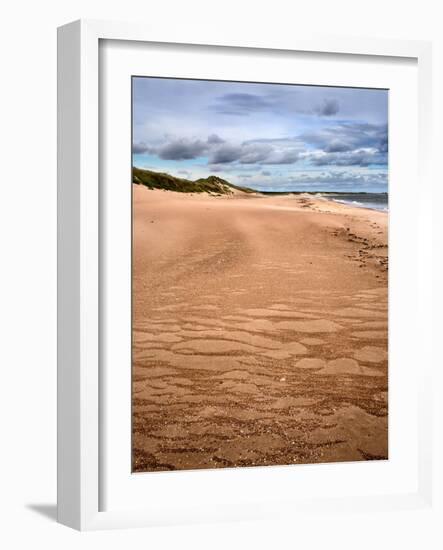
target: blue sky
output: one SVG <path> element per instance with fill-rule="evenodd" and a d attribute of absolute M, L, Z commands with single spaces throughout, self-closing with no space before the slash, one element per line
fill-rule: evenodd
<path fill-rule="evenodd" d="M 321 190 L 387 192 L 388 168 L 388 91 L 382 90 L 309 86 L 133 77 L 133 164 L 138 167 L 159 171 L 192 180 L 214 174 L 236 184 L 263 190 L 283 191 L 294 190 Z"/>

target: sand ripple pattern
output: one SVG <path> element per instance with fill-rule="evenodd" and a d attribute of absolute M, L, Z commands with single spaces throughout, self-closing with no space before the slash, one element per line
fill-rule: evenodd
<path fill-rule="evenodd" d="M 304 463 L 387 458 L 387 329 L 385 292 L 368 290 L 358 296 L 334 294 L 320 297 L 301 292 L 287 304 L 272 303 L 262 308 L 234 308 L 230 314 L 218 316 L 214 297 L 205 296 L 206 306 L 191 308 L 186 301 L 168 308 L 154 307 L 150 321 L 134 323 L 133 336 L 133 407 L 134 471 L 145 471 Z M 329 318 L 319 317 L 318 311 L 331 311 Z"/>

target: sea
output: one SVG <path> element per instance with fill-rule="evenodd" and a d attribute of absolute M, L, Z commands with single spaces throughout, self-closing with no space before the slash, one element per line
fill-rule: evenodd
<path fill-rule="evenodd" d="M 260 189 L 256 189 L 260 192 L 266 195 L 272 195 L 295 194 L 299 195 L 305 193 L 314 196 L 320 197 L 340 203 L 356 207 L 365 208 L 386 212 L 388 212 L 388 193 L 384 192 L 379 193 L 371 192 L 354 192 L 304 191 L 295 190 L 293 191 L 272 191 Z"/>
<path fill-rule="evenodd" d="M 366 208 L 388 212 L 388 193 L 331 193 L 327 193 L 319 193 L 320 196 L 336 202 L 362 208 Z"/>

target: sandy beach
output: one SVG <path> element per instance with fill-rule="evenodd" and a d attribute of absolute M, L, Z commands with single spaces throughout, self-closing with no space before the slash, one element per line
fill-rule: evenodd
<path fill-rule="evenodd" d="M 133 185 L 133 471 L 150 471 L 383 459 L 388 458 L 387 407 L 388 385 L 387 338 L 387 213 L 349 206 L 306 195 L 252 195 L 215 196 L 146 189 L 143 185 Z"/>

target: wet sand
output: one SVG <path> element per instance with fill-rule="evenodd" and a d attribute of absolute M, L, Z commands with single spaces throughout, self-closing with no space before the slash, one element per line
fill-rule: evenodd
<path fill-rule="evenodd" d="M 267 196 L 253 195 L 217 196 L 183 194 L 134 186 L 133 273 L 133 471 L 149 471 L 383 459 L 388 457 L 387 416 L 388 387 L 387 366 L 387 214 L 304 196 Z"/>

